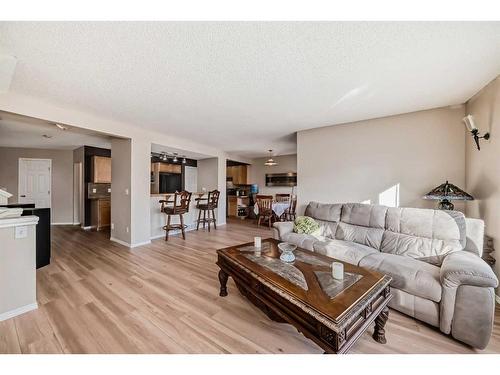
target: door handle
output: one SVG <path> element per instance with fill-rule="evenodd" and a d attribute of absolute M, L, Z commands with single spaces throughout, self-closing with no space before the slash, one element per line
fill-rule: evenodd
<path fill-rule="evenodd" d="M 20 195 L 20 197 L 26 197 L 26 195 Z"/>

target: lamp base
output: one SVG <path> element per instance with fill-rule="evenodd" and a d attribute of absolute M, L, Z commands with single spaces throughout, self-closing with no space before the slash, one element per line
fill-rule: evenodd
<path fill-rule="evenodd" d="M 444 199 L 439 202 L 438 209 L 443 210 L 454 210 L 454 204 L 447 199 Z"/>

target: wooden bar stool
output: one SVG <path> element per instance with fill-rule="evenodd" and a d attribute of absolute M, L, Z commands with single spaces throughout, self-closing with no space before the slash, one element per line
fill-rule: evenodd
<path fill-rule="evenodd" d="M 197 223 L 197 231 L 199 228 L 200 223 L 203 223 L 203 229 L 205 228 L 205 224 L 208 224 L 208 230 L 210 233 L 210 223 L 214 223 L 214 229 L 216 229 L 216 220 L 215 211 L 218 207 L 218 203 L 220 195 L 220 191 L 215 190 L 208 192 L 208 198 L 197 198 L 197 208 L 199 209 L 199 213 Z M 202 210 L 203 212 L 203 218 L 201 218 Z M 210 212 L 212 212 L 212 217 L 210 217 Z"/>
<path fill-rule="evenodd" d="M 162 228 L 166 231 L 165 240 L 168 241 L 168 235 L 170 230 L 174 230 L 181 229 L 183 239 L 185 240 L 185 228 L 188 227 L 184 223 L 183 215 L 189 212 L 189 207 L 192 193 L 185 191 L 180 192 L 175 192 L 173 200 L 160 200 L 159 203 L 161 203 L 161 211 L 167 215 L 167 224 Z M 179 224 L 171 224 L 171 216 L 178 215 L 180 222 Z M 174 204 L 172 206 L 168 206 L 169 202 Z"/>

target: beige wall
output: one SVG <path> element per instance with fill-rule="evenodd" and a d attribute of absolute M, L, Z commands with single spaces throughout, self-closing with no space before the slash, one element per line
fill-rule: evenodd
<path fill-rule="evenodd" d="M 112 177 L 111 192 L 111 219 L 112 223 L 111 238 L 118 240 L 125 243 L 131 243 L 131 233 L 130 229 L 131 215 L 131 202 L 127 197 L 131 195 L 131 140 L 125 139 L 112 138 L 111 143 Z"/>
<path fill-rule="evenodd" d="M 252 159 L 250 168 L 249 182 L 252 183 L 258 184 L 259 188 L 259 194 L 269 194 L 273 195 L 277 193 L 291 193 L 291 187 L 266 187 L 265 182 L 265 175 L 269 173 L 278 173 L 297 172 L 297 154 L 285 155 L 273 157 L 279 164 L 276 166 L 265 166 L 264 164 L 268 157 Z M 296 186 L 294 189 L 294 194 L 298 191 Z"/>
<path fill-rule="evenodd" d="M 481 150 L 478 151 L 470 134 L 466 135 L 466 190 L 476 198 L 467 204 L 467 216 L 480 218 L 485 221 L 487 235 L 493 237 L 495 249 L 500 249 L 500 123 L 500 77 L 494 80 L 466 103 L 466 113 L 473 115 L 476 125 L 482 134 L 490 131 L 491 137 L 489 141 L 481 140 Z M 495 251 L 497 260 L 495 267 L 496 275 L 500 277 L 500 270 L 499 251 Z"/>
<path fill-rule="evenodd" d="M 198 160 L 197 165 L 197 174 L 198 172 L 197 180 L 197 188 L 199 192 L 204 188 L 208 191 L 213 190 L 218 188 L 218 158 L 208 158 L 206 159 Z"/>
<path fill-rule="evenodd" d="M 465 130 L 461 119 L 464 115 L 464 107 L 452 108 L 443 108 L 309 130 L 298 133 L 298 209 L 301 213 L 308 201 L 333 202 L 360 202 L 369 200 L 373 203 L 378 203 L 380 193 L 399 183 L 400 206 L 419 207 L 433 207 L 435 202 L 420 199 L 424 194 L 447 179 L 461 188 L 465 186 L 465 152 Z M 463 210 L 463 205 L 459 203 L 455 208 Z"/>
<path fill-rule="evenodd" d="M 52 223 L 73 223 L 73 151 L 69 150 L 58 150 L 15 148 L 10 148 L 0 147 L 0 186 L 4 186 L 14 196 L 9 199 L 9 203 L 16 203 L 18 199 L 18 162 L 19 158 L 31 158 L 52 159 L 52 186 L 51 219 Z"/>

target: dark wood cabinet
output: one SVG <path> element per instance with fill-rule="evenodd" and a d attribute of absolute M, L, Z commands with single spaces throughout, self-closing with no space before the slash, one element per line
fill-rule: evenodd
<path fill-rule="evenodd" d="M 92 227 L 94 227 L 98 230 L 109 227 L 111 223 L 111 205 L 109 199 L 96 199 L 92 201 Z"/>

